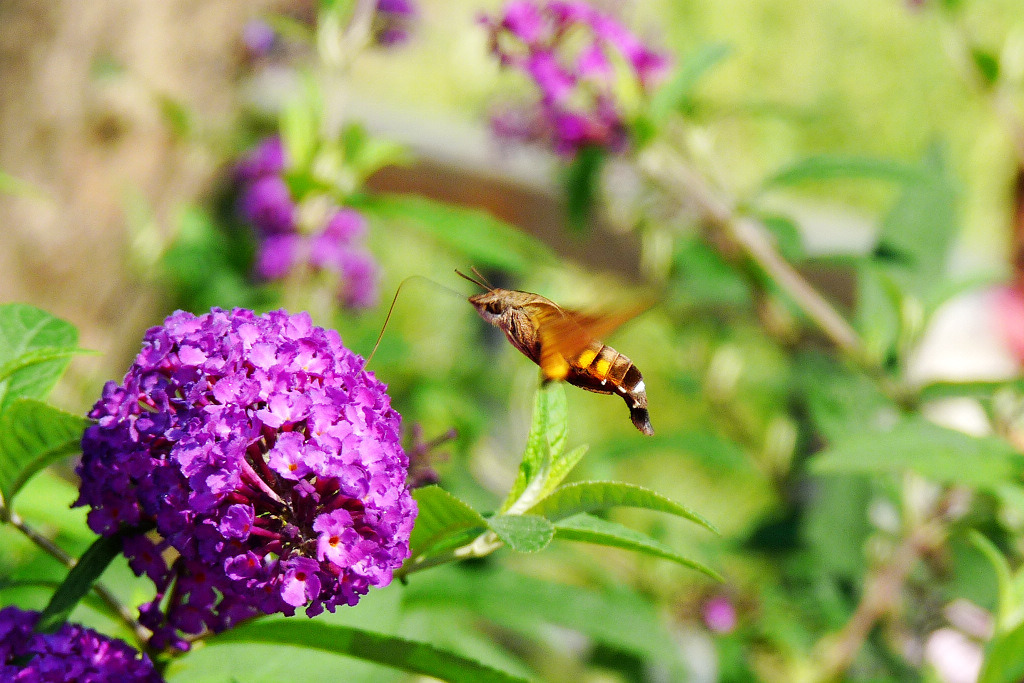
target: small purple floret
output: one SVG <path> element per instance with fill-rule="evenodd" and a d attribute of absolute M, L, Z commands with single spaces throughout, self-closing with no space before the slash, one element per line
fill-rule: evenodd
<path fill-rule="evenodd" d="M 362 370 L 364 359 L 345 348 L 336 332 L 315 327 L 307 314 L 215 310 L 200 316 L 178 311 L 147 332 L 142 349 L 120 385 L 110 381 L 89 416 L 97 422 L 87 429 L 82 440 L 81 494 L 75 505 L 90 505 L 89 526 L 102 535 L 125 532 L 124 552 L 136 574 L 149 576 L 157 586 L 157 599 L 141 608 L 140 622 L 155 632 L 153 646 L 187 648 L 183 634 L 221 631 L 260 613 L 291 613 L 304 605 L 308 615 L 355 603 L 372 586 L 384 586 L 409 554 L 409 537 L 417 509 L 406 485 L 409 462 L 399 443 L 400 415 L 391 408 L 384 385 Z"/>
<path fill-rule="evenodd" d="M 39 617 L 39 612 L 21 610 L 13 606 L 0 610 L 0 680 L 21 683 L 79 681 L 90 683 L 161 683 L 164 679 L 157 672 L 149 658 L 135 650 L 122 640 L 110 638 L 76 624 L 65 623 L 55 633 L 37 634 L 33 629 Z"/>

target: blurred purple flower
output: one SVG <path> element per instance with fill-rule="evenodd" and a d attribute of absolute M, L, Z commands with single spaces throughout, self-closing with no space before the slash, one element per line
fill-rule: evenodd
<path fill-rule="evenodd" d="M 159 683 L 164 680 L 157 672 L 149 658 L 135 650 L 122 640 L 107 637 L 76 624 L 65 623 L 54 633 L 41 634 L 32 631 L 39 617 L 39 612 L 21 610 L 13 606 L 0 610 L 0 681 L 49 682 L 80 681 L 92 683 Z"/>
<path fill-rule="evenodd" d="M 737 616 L 735 608 L 731 600 L 727 596 L 719 595 L 706 600 L 702 608 L 702 614 L 706 627 L 713 632 L 720 634 L 726 634 L 732 632 L 737 624 Z"/>
<path fill-rule="evenodd" d="M 353 308 L 369 308 L 375 306 L 379 297 L 378 286 L 378 268 L 372 255 L 367 251 L 359 249 L 343 249 L 340 254 L 340 269 L 343 281 L 342 288 L 339 295 L 344 305 Z"/>
<path fill-rule="evenodd" d="M 375 39 L 378 44 L 387 47 L 394 46 L 406 42 L 410 35 L 411 26 L 418 13 L 417 7 L 412 0 L 378 0 L 377 6 Z"/>
<path fill-rule="evenodd" d="M 259 19 L 254 19 L 249 21 L 243 26 L 242 41 L 250 58 L 255 59 L 265 57 L 270 54 L 277 41 L 277 32 L 266 22 Z"/>
<path fill-rule="evenodd" d="M 309 617 L 343 604 L 354 605 L 370 586 L 384 586 L 409 553 L 408 541 L 417 508 L 406 486 L 408 461 L 399 443 L 400 415 L 392 409 L 383 384 L 361 369 L 365 361 L 344 347 L 336 332 L 313 326 L 308 315 L 277 311 L 258 316 L 246 309 L 214 310 L 199 317 L 179 310 L 146 334 L 143 347 L 120 385 L 109 381 L 90 415 L 96 421 L 83 435 L 79 505 L 89 505 L 88 524 L 98 534 L 126 533 L 124 551 L 134 571 L 149 576 L 157 586 L 156 599 L 140 608 L 140 622 L 154 631 L 154 647 L 189 647 L 181 634 L 222 631 L 260 613 L 291 613 L 304 604 Z"/>
<path fill-rule="evenodd" d="M 242 182 L 251 182 L 264 177 L 282 174 L 286 166 L 285 150 L 281 139 L 276 135 L 263 140 L 240 160 L 236 167 L 236 178 Z"/>
<path fill-rule="evenodd" d="M 490 33 L 492 50 L 502 65 L 520 70 L 531 78 L 539 91 L 537 106 L 539 115 L 523 115 L 519 121 L 539 121 L 541 125 L 516 126 L 507 112 L 492 118 L 496 133 L 504 138 L 515 137 L 524 141 L 544 141 L 560 154 L 573 157 L 584 146 L 599 146 L 618 153 L 625 149 L 628 139 L 627 116 L 617 95 L 622 77 L 633 78 L 641 93 L 646 94 L 667 71 L 670 63 L 667 55 L 650 49 L 613 18 L 582 2 L 515 0 L 506 5 L 503 15 L 497 19 L 482 18 Z M 625 73 L 615 67 L 613 52 L 625 59 Z"/>
<path fill-rule="evenodd" d="M 263 176 L 248 185 L 241 196 L 240 207 L 242 215 L 260 232 L 265 235 L 270 235 L 291 232 L 295 226 L 295 208 L 289 188 L 283 179 L 277 176 Z"/>
<path fill-rule="evenodd" d="M 297 234 L 269 235 L 260 243 L 257 257 L 256 272 L 259 277 L 268 280 L 277 280 L 285 278 L 297 262 L 300 239 Z"/>

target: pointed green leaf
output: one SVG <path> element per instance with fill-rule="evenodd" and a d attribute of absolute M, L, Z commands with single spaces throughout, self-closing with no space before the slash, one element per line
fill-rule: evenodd
<path fill-rule="evenodd" d="M 558 487 L 564 479 L 575 467 L 582 459 L 589 450 L 589 446 L 585 444 L 574 449 L 568 453 L 556 459 L 552 464 L 543 488 L 540 493 L 540 497 L 545 497 Z"/>
<path fill-rule="evenodd" d="M 537 499 L 544 485 L 553 460 L 563 451 L 567 435 L 567 406 L 563 387 L 560 383 L 549 382 L 540 386 L 535 396 L 535 403 L 526 448 L 514 483 L 499 512 L 507 512 L 514 509 L 520 513 Z"/>
<path fill-rule="evenodd" d="M 554 527 L 546 518 L 539 516 L 538 515 L 498 515 L 488 520 L 491 530 L 505 543 L 515 551 L 528 553 L 541 550 L 549 544 L 554 534 Z"/>
<path fill-rule="evenodd" d="M 53 633 L 66 621 L 68 616 L 81 599 L 86 595 L 110 563 L 122 551 L 123 539 L 119 534 L 107 537 L 100 537 L 89 547 L 70 571 L 41 614 L 35 630 L 41 633 Z"/>
<path fill-rule="evenodd" d="M 812 181 L 829 180 L 839 178 L 855 178 L 885 180 L 900 183 L 920 182 L 929 178 L 925 169 L 916 164 L 907 164 L 896 160 L 862 157 L 820 155 L 801 159 L 782 169 L 765 181 L 763 190 L 775 189 Z"/>
<path fill-rule="evenodd" d="M 617 506 L 643 508 L 672 514 L 688 519 L 716 533 L 716 528 L 705 518 L 682 505 L 650 490 L 636 485 L 619 482 L 581 482 L 566 485 L 559 488 L 531 508 L 530 513 L 544 516 L 553 521 L 557 521 L 577 514 Z"/>
<path fill-rule="evenodd" d="M 995 637 L 987 644 L 986 655 L 977 683 L 1019 683 L 1024 677 L 1024 622 L 1009 632 Z"/>
<path fill-rule="evenodd" d="M 468 534 L 483 532 L 488 528 L 488 523 L 481 515 L 467 504 L 435 485 L 414 489 L 413 494 L 419 509 L 410 540 L 411 557 L 415 558 L 445 540 L 457 536 L 461 538 Z"/>
<path fill-rule="evenodd" d="M 996 437 L 976 437 L 939 426 L 922 418 L 903 418 L 893 426 L 881 425 L 864 431 L 852 432 L 837 438 L 832 445 L 816 455 L 810 464 L 810 471 L 817 473 L 874 473 L 912 471 L 934 480 L 972 485 L 991 489 L 1024 473 L 1024 456 L 1008 443 Z"/>
<path fill-rule="evenodd" d="M 428 676 L 448 681 L 478 681 L 482 683 L 517 683 L 525 680 L 469 658 L 443 650 L 427 643 L 418 642 L 392 635 L 378 633 L 341 625 L 291 619 L 250 623 L 230 630 L 208 640 L 208 646 L 231 642 L 259 642 L 313 649 L 357 658 L 416 674 Z"/>
<path fill-rule="evenodd" d="M 575 157 L 564 172 L 564 183 L 566 199 L 566 211 L 569 228 L 577 234 L 586 234 L 593 216 L 596 202 L 599 194 L 598 187 L 607 152 L 601 147 L 588 145 L 578 151 Z"/>
<path fill-rule="evenodd" d="M 685 111 L 691 108 L 695 87 L 702 77 L 727 57 L 732 49 L 727 43 L 710 43 L 702 46 L 683 60 L 673 77 L 660 88 L 652 98 L 650 107 L 651 117 L 655 123 L 660 123 L 671 113 L 677 111 Z"/>
<path fill-rule="evenodd" d="M 720 574 L 703 564 L 680 555 L 664 544 L 640 532 L 617 523 L 605 520 L 586 514 L 579 514 L 559 521 L 554 525 L 555 537 L 560 540 L 578 541 L 630 550 L 673 561 L 701 572 L 718 580 L 723 580 Z"/>
<path fill-rule="evenodd" d="M 85 418 L 62 411 L 42 402 L 31 399 L 19 399 L 0 415 L 0 492 L 5 506 L 10 507 L 12 499 L 26 482 L 36 473 L 54 462 L 79 451 L 82 432 L 89 423 Z"/>
<path fill-rule="evenodd" d="M 492 267 L 519 274 L 531 272 L 539 264 L 554 263 L 556 259 L 550 249 L 543 243 L 513 226 L 481 210 L 458 207 L 417 195 L 381 194 L 359 200 L 356 207 L 370 215 L 386 221 L 400 221 L 407 222 L 479 267 Z"/>
<path fill-rule="evenodd" d="M 974 546 L 986 556 L 995 571 L 999 595 L 996 616 L 997 632 L 1013 626 L 1007 622 L 1008 618 L 1017 608 L 1014 582 L 1012 574 L 1007 560 L 991 540 L 976 530 L 970 530 L 970 539 Z"/>
<path fill-rule="evenodd" d="M 35 352 L 40 349 L 74 349 L 77 343 L 77 329 L 72 325 L 30 305 L 22 304 L 0 305 L 0 367 L 6 367 L 24 354 Z M 37 363 L 32 363 L 15 370 L 0 383 L 0 412 L 17 397 L 44 399 L 67 366 L 70 359 L 66 356 L 59 356 Z"/>

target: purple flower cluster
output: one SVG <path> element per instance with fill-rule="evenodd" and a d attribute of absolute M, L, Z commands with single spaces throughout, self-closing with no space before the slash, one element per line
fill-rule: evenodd
<path fill-rule="evenodd" d="M 258 316 L 246 309 L 216 310 L 200 316 L 178 311 L 147 332 L 142 349 L 120 385 L 109 381 L 89 416 L 97 422 L 86 430 L 82 441 L 81 494 L 75 505 L 89 505 L 88 525 L 99 534 L 125 533 L 124 552 L 136 574 L 147 574 L 157 586 L 156 599 L 141 608 L 141 622 L 154 631 L 154 647 L 188 647 L 179 635 L 221 631 L 259 613 L 291 613 L 305 604 L 307 616 L 357 602 L 370 586 L 385 586 L 409 553 L 409 538 L 417 509 L 406 485 L 408 460 L 399 443 L 400 415 L 392 409 L 384 385 L 362 369 L 364 359 L 345 348 L 336 332 L 313 326 L 308 315 L 277 311 Z"/>
<path fill-rule="evenodd" d="M 500 19 L 482 19 L 490 31 L 491 47 L 503 66 L 517 69 L 529 75 L 541 93 L 538 106 L 528 112 L 508 111 L 495 116 L 492 125 L 499 136 L 531 141 L 545 140 L 560 154 L 572 156 L 585 146 L 599 146 L 614 151 L 622 151 L 628 143 L 626 116 L 620 90 L 623 80 L 645 95 L 668 70 L 669 58 L 664 54 L 650 49 L 612 17 L 582 2 L 560 1 L 513 0 L 507 4 Z"/>
<path fill-rule="evenodd" d="M 8 607 L 0 611 L 0 681 L 23 683 L 63 683 L 70 681 L 81 683 L 159 683 L 164 680 L 156 671 L 148 657 L 138 652 L 123 641 L 106 637 L 94 631 L 75 624 L 65 623 L 54 634 L 37 634 L 33 630 L 40 613 Z"/>
<path fill-rule="evenodd" d="M 237 165 L 236 175 L 242 187 L 239 206 L 241 214 L 255 228 L 260 241 L 255 273 L 267 280 L 282 280 L 301 264 L 317 272 L 332 272 L 340 277 L 338 296 L 343 305 L 353 308 L 369 308 L 376 304 L 378 297 L 378 273 L 377 264 L 368 250 L 359 244 L 366 234 L 366 221 L 360 213 L 350 208 L 335 208 L 319 231 L 311 236 L 301 233 L 297 218 L 297 208 L 288 185 L 283 176 L 286 166 L 286 155 L 280 138 L 272 137 L 263 141 Z"/>

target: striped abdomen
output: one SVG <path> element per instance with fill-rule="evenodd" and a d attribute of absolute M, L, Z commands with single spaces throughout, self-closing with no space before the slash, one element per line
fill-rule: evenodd
<path fill-rule="evenodd" d="M 607 394 L 620 394 L 629 408 L 633 424 L 646 435 L 653 435 L 653 428 L 650 422 L 644 381 L 640 372 L 629 358 L 610 347 L 598 341 L 594 341 L 574 358 L 568 360 L 570 368 L 566 381 L 573 385 L 592 392 Z"/>

